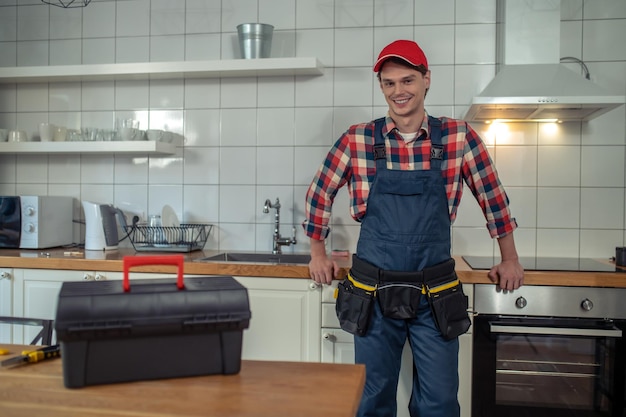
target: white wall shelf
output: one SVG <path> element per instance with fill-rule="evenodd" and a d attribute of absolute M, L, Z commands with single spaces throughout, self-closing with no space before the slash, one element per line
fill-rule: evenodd
<path fill-rule="evenodd" d="M 269 76 L 302 75 L 323 75 L 323 67 L 317 58 L 313 57 L 290 58 L 239 59 L 225 60 L 196 61 L 132 63 L 77 65 L 10 67 L 0 67 L 0 83 L 15 83 L 87 81 L 162 79 L 199 78 Z"/>
<path fill-rule="evenodd" d="M 158 142 L 154 141 L 113 141 L 75 142 L 0 142 L 0 154 L 132 154 L 149 156 L 150 155 L 170 155 L 175 153 L 175 145 L 171 143 Z"/>

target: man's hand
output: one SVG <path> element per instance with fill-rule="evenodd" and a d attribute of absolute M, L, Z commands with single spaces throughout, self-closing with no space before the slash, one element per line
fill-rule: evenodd
<path fill-rule="evenodd" d="M 318 284 L 331 284 L 333 279 L 338 277 L 339 268 L 334 260 L 330 259 L 326 256 L 322 257 L 312 257 L 312 258 L 309 264 L 309 270 L 311 278 Z"/>
<path fill-rule="evenodd" d="M 499 284 L 500 289 L 512 290 L 517 289 L 523 285 L 524 281 L 524 270 L 520 263 L 518 258 L 513 258 L 515 259 L 504 260 L 500 263 L 492 267 L 488 274 L 489 277 L 494 283 Z"/>
<path fill-rule="evenodd" d="M 311 239 L 311 260 L 309 263 L 309 272 L 312 279 L 319 284 L 331 284 L 333 279 L 338 277 L 339 269 L 335 261 L 328 257 L 326 253 L 324 241 Z"/>

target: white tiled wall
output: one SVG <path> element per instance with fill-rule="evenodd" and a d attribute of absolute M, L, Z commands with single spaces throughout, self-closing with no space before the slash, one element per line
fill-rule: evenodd
<path fill-rule="evenodd" d="M 281 198 L 282 233 L 287 236 L 302 221 L 305 189 L 328 148 L 348 125 L 383 115 L 386 108 L 370 67 L 381 47 L 397 38 L 413 38 L 421 44 L 432 66 L 432 84 L 426 107 L 432 115 L 463 116 L 471 97 L 482 90 L 495 74 L 495 0 L 231 0 L 93 0 L 87 8 L 63 9 L 42 4 L 39 0 L 0 0 L 0 66 L 48 65 L 220 59 L 239 58 L 235 25 L 251 20 L 274 24 L 273 57 L 316 56 L 326 68 L 323 76 L 32 84 L 0 84 L 0 127 L 25 129 L 34 137 L 38 123 L 45 120 L 70 127 L 113 127 L 116 119 L 130 117 L 141 120 L 141 128 L 169 129 L 178 135 L 176 156 L 156 157 L 53 155 L 0 155 L 0 194 L 58 194 L 111 203 L 131 212 L 154 213 L 169 203 L 183 221 L 215 223 L 207 248 L 227 250 L 271 250 L 272 214 L 261 213 L 264 200 Z M 625 181 L 626 137 L 626 106 L 586 123 L 565 123 L 560 125 L 512 124 L 490 131 L 479 125 L 509 194 L 513 211 L 520 225 L 515 237 L 521 255 L 611 256 L 615 246 L 626 244 Z M 626 3 L 622 0 L 562 0 L 561 54 L 584 59 L 596 83 L 626 95 Z M 453 249 L 456 254 L 492 254 L 497 246 L 488 236 L 480 210 L 467 191 L 453 229 Z M 336 200 L 330 247 L 354 249 L 359 226 L 348 215 L 347 191 L 342 190 Z M 308 243 L 298 226 L 298 246 L 287 250 L 308 251 Z M 81 217 L 78 202 L 75 217 Z"/>

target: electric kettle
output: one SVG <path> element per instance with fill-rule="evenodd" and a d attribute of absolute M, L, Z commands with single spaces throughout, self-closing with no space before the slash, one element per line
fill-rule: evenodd
<path fill-rule="evenodd" d="M 125 227 L 127 221 L 122 211 L 109 204 L 104 204 L 86 201 L 82 201 L 86 221 L 85 250 L 114 250 L 118 248 L 119 239 L 118 234 L 118 225 L 116 216 L 120 216 L 120 220 Z"/>

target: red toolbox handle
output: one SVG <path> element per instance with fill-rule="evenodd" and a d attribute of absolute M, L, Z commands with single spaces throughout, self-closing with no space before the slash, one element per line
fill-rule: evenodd
<path fill-rule="evenodd" d="M 129 269 L 134 266 L 151 265 L 177 265 L 177 288 L 181 290 L 184 289 L 183 275 L 184 255 L 167 255 L 163 256 L 123 256 L 123 288 L 124 292 L 130 292 Z"/>

